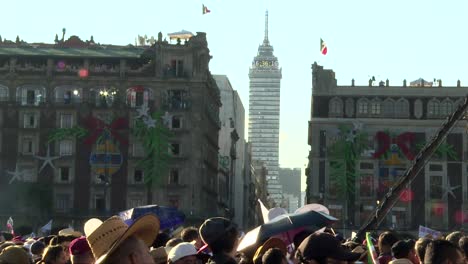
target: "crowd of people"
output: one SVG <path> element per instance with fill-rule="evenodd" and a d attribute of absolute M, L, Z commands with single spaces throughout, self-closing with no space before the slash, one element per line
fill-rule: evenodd
<path fill-rule="evenodd" d="M 375 252 L 368 242 L 358 243 L 334 233 L 333 229 L 327 228 L 318 232 L 314 230 L 304 229 L 295 234 L 292 243 L 288 246 L 281 237 L 273 236 L 239 252 L 238 245 L 242 238 L 238 226 L 228 219 L 220 217 L 209 218 L 199 227 L 186 227 L 176 234 L 160 229 L 159 220 L 155 215 L 148 214 L 137 219 L 129 226 L 121 218 L 114 216 L 104 221 L 95 218 L 87 221 L 83 227 L 84 234 L 69 228 L 52 235 L 25 239 L 21 236 L 4 233 L 0 236 L 0 264 L 29 264 L 33 263 L 50 264 L 121 264 L 161 264 L 165 263 L 172 264 L 290 264 L 304 263 L 311 264 L 344 263 L 395 264 L 455 264 L 468 263 L 468 237 L 461 232 L 454 232 L 443 238 L 432 238 L 426 237 L 414 240 L 392 231 L 386 231 L 375 237 Z"/>

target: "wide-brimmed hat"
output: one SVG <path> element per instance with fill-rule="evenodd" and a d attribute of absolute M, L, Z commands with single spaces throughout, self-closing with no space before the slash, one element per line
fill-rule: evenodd
<path fill-rule="evenodd" d="M 268 249 L 275 248 L 277 248 L 286 256 L 287 251 L 285 243 L 280 239 L 278 238 L 270 238 L 262 245 L 257 249 L 253 258 L 254 264 L 259 257 L 262 258 L 262 257 Z"/>
<path fill-rule="evenodd" d="M 61 230 L 58 233 L 59 236 L 72 236 L 77 238 L 83 236 L 82 232 L 76 231 L 72 228 L 66 228 Z"/>
<path fill-rule="evenodd" d="M 298 248 L 298 254 L 300 254 L 300 258 L 307 260 L 312 260 L 310 259 L 319 260 L 329 258 L 346 261 L 357 261 L 361 256 L 361 254 L 352 252 L 342 247 L 340 241 L 332 235 L 327 233 L 314 233 L 306 238 L 300 245 Z"/>
<path fill-rule="evenodd" d="M 112 253 L 128 238 L 131 236 L 135 236 L 143 241 L 147 246 L 151 246 L 159 231 L 160 224 L 159 220 L 156 216 L 148 214 L 138 218 L 130 227 L 120 218 L 116 216 L 113 216 L 103 222 L 101 220 L 94 218 L 87 221 L 84 227 L 87 240 L 97 264 L 101 263 Z"/>

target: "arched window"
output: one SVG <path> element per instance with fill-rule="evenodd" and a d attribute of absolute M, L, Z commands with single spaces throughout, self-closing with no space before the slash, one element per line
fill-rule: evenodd
<path fill-rule="evenodd" d="M 369 113 L 369 100 L 364 98 L 362 98 L 357 101 L 357 115 L 360 116 L 367 116 Z"/>
<path fill-rule="evenodd" d="M 329 103 L 329 116 L 332 117 L 342 117 L 343 115 L 343 104 L 342 99 L 334 97 L 336 98 L 332 98 Z"/>
<path fill-rule="evenodd" d="M 8 87 L 1 85 L 0 86 L 0 101 L 8 101 L 9 99 L 9 92 Z"/>
<path fill-rule="evenodd" d="M 440 104 L 438 100 L 434 98 L 428 102 L 427 110 L 427 114 L 428 118 L 436 118 L 440 116 Z"/>
<path fill-rule="evenodd" d="M 127 105 L 131 107 L 133 107 L 148 106 L 149 102 L 149 101 L 153 99 L 153 95 L 152 90 L 147 88 L 140 85 L 136 86 L 134 86 L 128 89 L 126 93 L 127 97 Z"/>
<path fill-rule="evenodd" d="M 351 98 L 347 98 L 345 104 L 345 112 L 347 117 L 353 117 L 354 115 L 354 109 L 355 111 L 354 104 L 354 100 Z"/>
<path fill-rule="evenodd" d="M 447 98 L 441 102 L 440 107 L 440 113 L 441 117 L 446 117 L 451 114 L 452 114 L 453 110 L 453 104 L 451 100 Z"/>
<path fill-rule="evenodd" d="M 384 117 L 393 118 L 395 114 L 394 106 L 395 104 L 394 100 L 390 98 L 388 98 L 384 100 L 383 105 L 383 113 Z"/>
<path fill-rule="evenodd" d="M 409 116 L 409 104 L 408 100 L 404 99 L 405 98 L 401 98 L 396 102 L 395 107 L 395 116 L 398 118 L 408 118 Z"/>
<path fill-rule="evenodd" d="M 381 100 L 377 98 L 375 98 L 371 100 L 370 107 L 370 112 L 372 116 L 380 116 L 381 112 Z"/>
<path fill-rule="evenodd" d="M 118 95 L 118 89 L 112 86 L 101 86 L 94 88 L 90 89 L 90 98 L 94 98 L 95 100 L 96 106 L 101 107 L 110 107 L 114 104 L 115 100 Z"/>
<path fill-rule="evenodd" d="M 66 104 L 77 103 L 81 102 L 82 88 L 72 85 L 60 85 L 62 86 L 57 86 L 54 93 L 55 97 L 55 103 L 60 104 Z"/>
<path fill-rule="evenodd" d="M 21 105 L 38 105 L 42 102 L 45 102 L 46 96 L 46 91 L 45 87 L 38 85 L 22 85 L 24 86 L 19 86 L 16 91 L 17 102 L 21 103 Z"/>

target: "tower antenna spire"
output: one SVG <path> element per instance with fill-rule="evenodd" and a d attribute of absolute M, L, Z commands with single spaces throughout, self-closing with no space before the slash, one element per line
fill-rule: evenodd
<path fill-rule="evenodd" d="M 266 10 L 265 15 L 265 29 L 264 44 L 269 44 L 268 33 L 268 10 Z"/>

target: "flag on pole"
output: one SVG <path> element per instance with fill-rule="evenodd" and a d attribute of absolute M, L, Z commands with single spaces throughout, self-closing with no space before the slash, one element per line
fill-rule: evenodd
<path fill-rule="evenodd" d="M 203 4 L 202 5 L 202 9 L 203 7 L 202 11 L 203 9 L 202 13 L 205 14 L 212 12 Z"/>
<path fill-rule="evenodd" d="M 320 50 L 323 55 L 326 55 L 327 53 L 327 46 L 325 42 L 324 43 L 323 39 L 320 39 Z"/>
<path fill-rule="evenodd" d="M 7 228 L 10 232 L 10 233 L 14 235 L 14 223 L 12 218 L 11 215 L 7 221 L 7 225 L 6 223 Z"/>
<path fill-rule="evenodd" d="M 379 263 L 378 260 L 378 256 L 376 250 L 372 241 L 372 238 L 369 232 L 366 232 L 366 237 L 368 257 L 368 263 L 375 264 Z"/>
<path fill-rule="evenodd" d="M 53 223 L 52 218 L 49 222 L 42 227 L 41 226 L 40 231 L 43 233 L 47 233 L 51 231 L 52 227 L 52 221 Z"/>
<path fill-rule="evenodd" d="M 263 222 L 266 223 L 269 221 L 269 211 L 260 199 L 258 199 L 258 201 L 260 205 L 262 215 L 263 219 Z"/>

